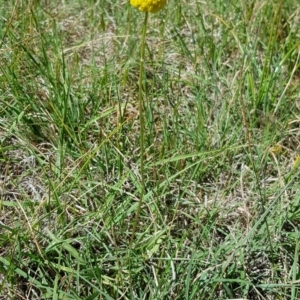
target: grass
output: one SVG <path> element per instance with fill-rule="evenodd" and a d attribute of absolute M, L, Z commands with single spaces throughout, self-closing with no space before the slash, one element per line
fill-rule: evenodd
<path fill-rule="evenodd" d="M 141 189 L 138 91 L 140 34 L 144 16 L 124 1 L 51 1 L 1 0 L 0 33 L 0 299 L 299 299 L 299 223 L 300 219 L 299 168 L 299 98 L 299 58 L 300 10 L 296 0 L 242 1 L 170 1 L 164 10 L 150 17 L 148 23 L 144 86 L 145 155 L 144 168 L 145 191 L 138 224 L 132 247 L 129 246 Z"/>

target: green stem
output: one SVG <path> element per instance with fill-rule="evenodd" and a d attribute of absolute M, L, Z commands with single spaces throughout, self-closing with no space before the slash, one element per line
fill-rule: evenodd
<path fill-rule="evenodd" d="M 138 223 L 142 205 L 143 201 L 145 188 L 144 171 L 144 127 L 143 104 L 143 89 L 144 67 L 145 47 L 146 35 L 148 16 L 148 12 L 146 12 L 142 30 L 142 39 L 140 47 L 140 63 L 139 86 L 139 92 L 138 96 L 139 102 L 139 110 L 140 132 L 140 166 L 141 182 L 141 186 L 140 197 L 133 225 L 133 228 L 129 246 L 131 248 L 133 243 Z"/>

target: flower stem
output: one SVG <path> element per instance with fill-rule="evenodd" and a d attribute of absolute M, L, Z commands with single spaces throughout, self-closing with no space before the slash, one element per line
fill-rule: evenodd
<path fill-rule="evenodd" d="M 142 31 L 142 38 L 140 48 L 140 63 L 139 86 L 139 92 L 138 96 L 139 104 L 139 110 L 140 132 L 140 164 L 141 184 L 140 197 L 134 221 L 133 226 L 129 247 L 131 248 L 133 243 L 138 223 L 142 205 L 144 196 L 145 189 L 144 170 L 144 129 L 143 103 L 143 88 L 144 68 L 145 46 L 148 15 L 146 11 Z"/>

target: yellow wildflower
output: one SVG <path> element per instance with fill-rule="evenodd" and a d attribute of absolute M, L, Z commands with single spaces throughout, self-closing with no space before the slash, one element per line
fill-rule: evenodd
<path fill-rule="evenodd" d="M 165 5 L 166 4 L 166 0 L 130 0 L 130 4 L 138 9 L 143 12 L 148 12 L 155 13 L 162 9 Z"/>

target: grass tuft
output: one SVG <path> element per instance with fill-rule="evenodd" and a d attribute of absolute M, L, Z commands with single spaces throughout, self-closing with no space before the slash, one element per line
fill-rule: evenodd
<path fill-rule="evenodd" d="M 140 169 L 140 116 L 138 96 L 140 31 L 144 17 L 126 2 L 100 1 L 0 1 L 0 134 L 0 299 L 299 299 L 299 227 L 300 221 L 299 170 L 299 75 L 299 58 L 300 10 L 296 0 L 246 1 L 170 1 L 163 10 L 149 18 L 144 65 L 144 178 L 142 183 Z M 143 185 L 144 194 L 133 244 L 129 246 L 141 190 Z"/>

